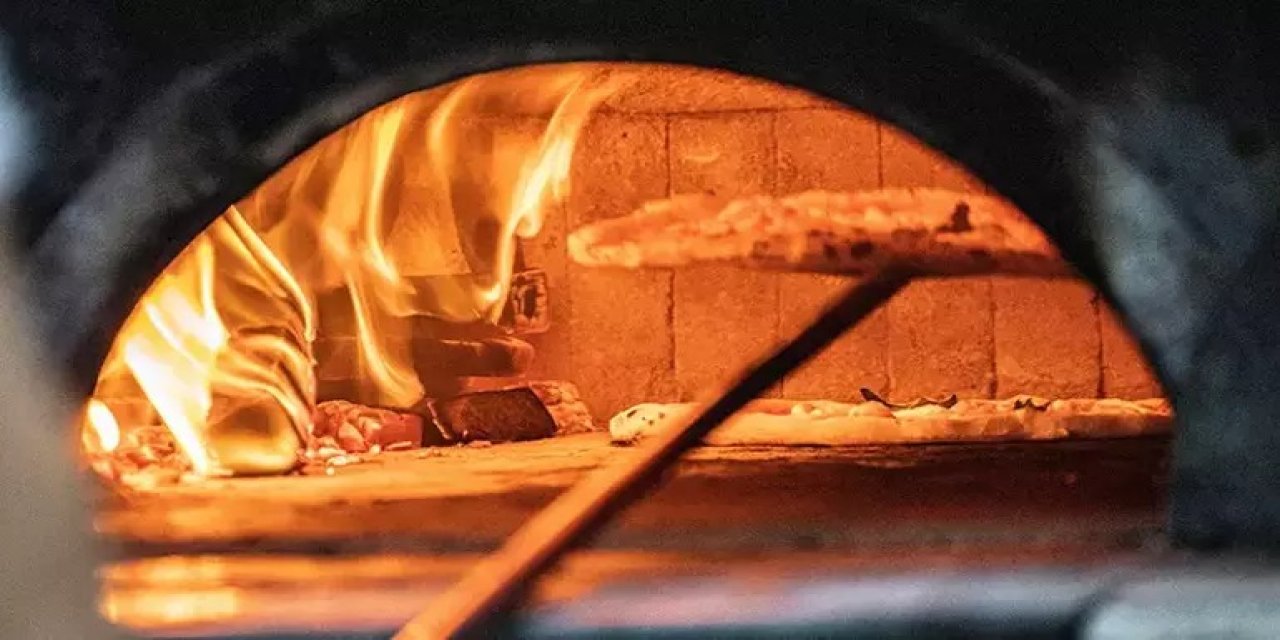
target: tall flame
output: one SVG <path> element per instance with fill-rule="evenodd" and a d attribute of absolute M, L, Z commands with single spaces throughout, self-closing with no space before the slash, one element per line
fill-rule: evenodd
<path fill-rule="evenodd" d="M 278 473 L 293 466 L 298 448 L 306 444 L 316 390 L 311 347 L 320 325 L 318 298 L 341 290 L 350 303 L 363 378 L 378 403 L 404 407 L 420 399 L 423 391 L 405 342 L 394 340 L 396 324 L 411 316 L 429 316 L 455 322 L 494 321 L 510 284 L 517 237 L 530 237 L 540 229 L 545 210 L 566 195 L 574 145 L 593 108 L 612 90 L 613 81 L 585 65 L 485 74 L 442 89 L 411 94 L 377 108 L 302 154 L 201 233 L 157 278 L 121 329 L 99 377 L 98 396 L 133 389 L 149 401 L 196 473 Z M 504 136 L 494 131 L 494 113 L 551 114 L 538 136 Z M 85 429 L 95 429 L 106 405 L 95 400 Z"/>

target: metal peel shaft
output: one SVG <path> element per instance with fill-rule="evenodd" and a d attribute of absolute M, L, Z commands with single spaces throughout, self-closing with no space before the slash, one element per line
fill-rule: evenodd
<path fill-rule="evenodd" d="M 480 561 L 468 574 L 401 629 L 396 640 L 430 640 L 469 637 L 485 633 L 485 622 L 518 602 L 536 578 L 573 547 L 596 533 L 613 515 L 651 486 L 684 452 L 698 445 L 706 434 L 824 348 L 900 290 L 911 279 L 904 273 L 882 273 L 855 284 L 795 337 L 764 360 L 748 368 L 730 388 L 682 427 L 663 431 L 635 451 L 633 455 L 595 473 L 564 492 L 515 532 L 498 551 Z"/>

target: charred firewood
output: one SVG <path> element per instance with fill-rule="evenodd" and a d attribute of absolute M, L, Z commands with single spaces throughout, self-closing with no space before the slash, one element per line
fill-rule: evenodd
<path fill-rule="evenodd" d="M 314 414 L 313 436 L 315 449 L 355 454 L 384 450 L 450 445 L 481 441 L 504 442 L 528 440 L 592 431 L 596 428 L 574 385 L 562 381 L 536 381 L 509 388 L 464 393 L 444 398 L 426 400 L 412 410 L 398 410 L 376 407 L 340 400 L 320 402 Z"/>
<path fill-rule="evenodd" d="M 447 440 L 454 442 L 511 442 L 547 438 L 556 434 L 556 420 L 536 392 L 527 386 L 509 389 L 468 393 L 448 398 L 431 400 L 425 404 L 425 413 Z"/>
<path fill-rule="evenodd" d="M 553 418 L 556 424 L 555 435 L 567 435 L 595 431 L 596 427 L 589 410 L 581 399 L 578 388 L 572 383 L 565 381 L 533 381 L 526 384 L 536 394 Z"/>
<path fill-rule="evenodd" d="M 500 380 L 482 381 L 470 379 L 470 388 L 465 392 L 490 391 L 503 391 L 524 388 L 530 389 L 542 402 L 556 423 L 555 435 L 569 435 L 596 431 L 597 427 L 586 404 L 582 401 L 579 389 L 571 382 L 560 380 L 532 380 L 515 383 Z M 443 395 L 435 397 L 449 397 Z"/>

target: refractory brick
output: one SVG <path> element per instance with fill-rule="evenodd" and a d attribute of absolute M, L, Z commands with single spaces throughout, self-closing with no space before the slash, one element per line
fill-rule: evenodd
<path fill-rule="evenodd" d="M 923 396 L 937 396 L 952 393 L 965 397 L 990 397 L 994 389 L 993 336 L 991 284 L 988 278 L 914 281 L 886 304 L 889 321 L 889 351 L 890 393 L 895 400 L 906 401 Z"/>
<path fill-rule="evenodd" d="M 799 399 L 827 399 L 843 401 L 862 401 L 859 388 L 866 387 L 882 394 L 888 394 L 887 348 L 889 335 L 888 316 L 882 307 L 839 338 L 834 343 L 808 363 L 785 379 L 783 386 L 783 397 Z M 848 278 L 802 274 L 784 274 L 779 278 L 780 339 L 786 339 L 797 333 L 836 296 L 852 283 Z"/>
<path fill-rule="evenodd" d="M 1114 311 L 1105 305 L 1099 305 L 1099 322 L 1102 350 L 1102 388 L 1105 396 L 1132 399 L 1159 397 L 1163 396 L 1163 390 L 1149 363 L 1132 336 Z"/>
<path fill-rule="evenodd" d="M 1100 388 L 1099 354 L 1100 348 L 1093 289 L 1086 282 L 1073 280 L 1000 277 L 993 279 L 996 377 L 996 396 L 1001 397 L 1028 394 L 1059 398 L 1096 397 Z"/>

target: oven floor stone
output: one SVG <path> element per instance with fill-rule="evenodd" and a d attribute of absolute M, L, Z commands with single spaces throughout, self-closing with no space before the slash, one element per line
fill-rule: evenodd
<path fill-rule="evenodd" d="M 600 549 L 688 552 L 840 551 L 875 554 L 904 549 L 949 553 L 1013 545 L 1028 548 L 1084 547 L 1100 554 L 1158 546 L 1164 506 L 1167 438 L 1135 438 L 1115 440 L 820 448 L 703 448 L 689 455 L 665 484 L 623 514 L 596 542 Z M 280 552 L 311 554 L 405 553 L 420 554 L 475 552 L 494 548 L 525 519 L 586 473 L 630 452 L 610 445 L 603 434 L 587 434 L 526 443 L 385 453 L 365 463 L 337 469 L 334 475 L 217 480 L 103 498 L 95 526 L 129 558 L 170 554 Z"/>

